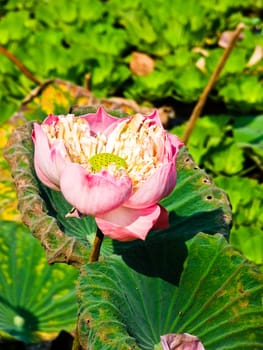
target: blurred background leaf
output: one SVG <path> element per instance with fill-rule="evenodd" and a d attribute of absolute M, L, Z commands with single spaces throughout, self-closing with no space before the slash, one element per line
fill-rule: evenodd
<path fill-rule="evenodd" d="M 245 112 L 258 112 L 263 110 L 262 60 L 247 66 L 255 48 L 263 46 L 262 13 L 262 0 L 241 0 L 234 2 L 225 0 L 216 5 L 208 0 L 186 2 L 182 0 L 166 3 L 160 0 L 148 1 L 128 1 L 114 0 L 109 2 L 99 1 L 86 1 L 74 0 L 68 6 L 66 0 L 59 0 L 54 4 L 47 1 L 20 1 L 2 0 L 0 16 L 0 44 L 9 50 L 40 80 L 56 77 L 83 85 L 85 73 L 91 73 L 90 87 L 96 97 L 121 96 L 132 98 L 141 103 L 147 100 L 151 102 L 169 100 L 175 107 L 178 102 L 191 103 L 195 101 L 203 89 L 223 50 L 217 45 L 222 33 L 234 29 L 238 23 L 244 22 L 246 26 L 244 33 L 228 62 L 211 95 L 216 101 L 225 103 L 228 109 Z M 6 119 L 17 109 L 19 103 L 34 85 L 5 57 L 0 54 L 1 100 L 2 117 Z M 156 62 L 154 71 L 148 76 L 138 78 L 128 67 L 134 50 L 150 55 Z M 196 65 L 200 57 L 204 58 L 205 68 L 202 72 Z M 205 57 L 201 54 L 193 51 L 200 47 L 208 53 Z M 169 64 L 166 57 L 170 57 Z"/>
<path fill-rule="evenodd" d="M 14 339 L 23 341 L 27 343 L 33 343 L 45 340 L 54 339 L 63 328 L 66 331 L 73 331 L 75 328 L 77 313 L 77 306 L 75 296 L 75 284 L 78 273 L 74 268 L 63 264 L 49 266 L 46 262 L 46 258 L 43 249 L 37 240 L 33 238 L 26 228 L 20 224 L 9 222 L 1 221 L 0 246 L 0 281 L 0 339 Z"/>

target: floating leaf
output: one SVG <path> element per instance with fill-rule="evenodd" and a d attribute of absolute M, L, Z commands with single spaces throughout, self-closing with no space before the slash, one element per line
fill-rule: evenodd
<path fill-rule="evenodd" d="M 217 152 L 213 154 L 212 160 L 212 166 L 210 165 L 211 170 L 217 173 L 222 173 L 232 175 L 239 173 L 243 168 L 243 164 L 245 159 L 243 150 L 235 143 L 229 137 L 225 142 L 220 148 L 218 148 Z"/>
<path fill-rule="evenodd" d="M 178 287 L 159 277 L 151 277 L 137 272 L 131 268 L 118 256 L 113 256 L 100 263 L 94 263 L 83 267 L 78 288 L 78 296 L 80 315 L 79 327 L 81 343 L 84 348 L 90 347 L 111 350 L 115 350 L 121 343 L 124 349 L 131 349 L 153 350 L 160 342 L 160 336 L 169 333 L 187 333 L 197 336 L 202 342 L 206 350 L 233 350 L 261 349 L 263 332 L 262 326 L 263 312 L 261 299 L 263 291 L 263 277 L 255 265 L 251 264 L 239 253 L 232 248 L 220 234 L 213 236 L 200 234 L 188 242 L 188 257 L 185 263 L 185 267 Z M 167 257 L 161 254 L 155 256 L 157 267 Z M 167 254 L 171 255 L 175 254 L 172 244 Z"/>
<path fill-rule="evenodd" d="M 38 241 L 34 239 L 22 225 L 9 222 L 1 222 L 0 245 L 0 282 L 0 338 L 7 339 L 15 339 L 30 343 L 45 340 L 52 339 L 63 329 L 67 331 L 73 331 L 75 327 L 77 311 L 77 307 L 74 287 L 78 271 L 71 267 L 61 264 L 50 266 L 47 264 L 44 252 Z"/>
<path fill-rule="evenodd" d="M 262 211 L 263 199 L 263 185 L 258 182 L 257 180 L 249 178 L 234 176 L 228 177 L 224 176 L 220 176 L 215 178 L 216 184 L 226 190 L 229 196 L 231 201 L 234 219 L 234 225 L 238 227 L 239 225 L 252 226 L 262 228 L 263 224 L 263 215 Z"/>
<path fill-rule="evenodd" d="M 241 148 L 247 150 L 252 159 L 256 161 L 262 170 L 263 154 L 263 132 L 262 127 L 263 119 L 263 115 L 259 115 L 257 116 L 240 117 L 235 121 L 234 130 L 233 128 L 234 134 L 234 139 Z M 254 158 L 257 156 L 258 160 Z"/>
<path fill-rule="evenodd" d="M 219 232 L 226 235 L 228 234 L 232 216 L 229 201 L 225 192 L 216 186 L 212 180 L 206 173 L 206 172 L 198 167 L 191 156 L 188 152 L 186 146 L 180 149 L 177 161 L 177 183 L 172 193 L 160 202 L 171 214 L 170 222 L 171 228 L 177 234 L 182 230 L 188 238 L 201 231 L 208 233 L 214 233 Z M 189 235 L 186 234 L 186 227 L 189 227 Z M 211 221 L 208 219 L 211 215 Z"/>
<path fill-rule="evenodd" d="M 252 261 L 257 264 L 263 264 L 263 248 L 262 229 L 257 227 L 249 226 L 240 226 L 239 228 L 233 229 L 231 233 L 230 240 L 231 244 L 237 249 L 241 251 L 246 257 L 248 259 Z"/>

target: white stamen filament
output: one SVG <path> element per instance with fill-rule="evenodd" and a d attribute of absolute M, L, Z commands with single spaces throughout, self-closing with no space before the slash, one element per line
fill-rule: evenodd
<path fill-rule="evenodd" d="M 43 129 L 47 134 L 51 144 L 57 139 L 62 139 L 64 143 L 70 159 L 73 162 L 79 163 L 89 171 L 91 171 L 91 167 L 89 161 L 90 158 L 97 154 L 104 153 L 111 153 L 125 160 L 127 168 L 117 168 L 115 164 L 109 164 L 106 170 L 115 176 L 120 176 L 127 175 L 131 178 L 133 185 L 133 190 L 136 190 L 138 186 L 153 174 L 157 168 L 161 166 L 166 159 L 165 139 L 166 135 L 162 128 L 156 125 L 150 125 L 151 121 L 139 114 L 138 114 L 118 124 L 107 138 L 103 133 L 99 132 L 95 136 L 91 135 L 89 124 L 84 118 L 76 117 L 72 115 L 64 116 L 58 116 L 59 120 L 52 125 L 42 124 Z"/>

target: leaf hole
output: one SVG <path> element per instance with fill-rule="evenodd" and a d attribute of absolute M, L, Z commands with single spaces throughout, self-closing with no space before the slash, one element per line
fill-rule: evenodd
<path fill-rule="evenodd" d="M 206 177 L 202 179 L 202 182 L 206 184 L 210 184 L 212 182 L 209 180 L 210 179 Z"/>

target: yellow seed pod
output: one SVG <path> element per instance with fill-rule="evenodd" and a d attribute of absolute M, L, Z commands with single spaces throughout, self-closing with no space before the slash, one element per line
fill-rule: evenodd
<path fill-rule="evenodd" d="M 99 172 L 101 169 L 106 168 L 111 164 L 115 164 L 117 169 L 123 168 L 127 168 L 127 166 L 126 161 L 122 158 L 116 155 L 109 153 L 99 153 L 101 154 L 97 154 L 92 157 L 91 157 L 89 161 L 93 172 Z"/>

